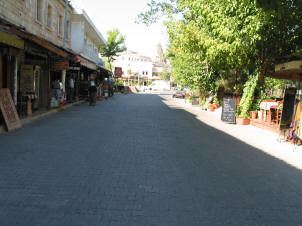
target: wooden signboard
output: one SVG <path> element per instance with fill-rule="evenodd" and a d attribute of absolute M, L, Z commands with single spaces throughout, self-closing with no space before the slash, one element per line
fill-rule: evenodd
<path fill-rule="evenodd" d="M 284 95 L 282 112 L 281 114 L 280 125 L 280 129 L 285 129 L 289 128 L 292 120 L 292 117 L 294 109 L 295 102 L 297 89 L 293 87 L 289 87 L 291 88 L 286 88 Z"/>
<path fill-rule="evenodd" d="M 223 98 L 223 102 L 221 118 L 222 121 L 228 123 L 235 123 L 236 121 L 236 108 L 237 98 L 232 96 L 226 96 L 224 97 Z"/>
<path fill-rule="evenodd" d="M 123 74 L 122 69 L 121 67 L 120 67 L 115 67 L 114 76 L 117 77 L 122 77 L 122 72 Z"/>
<path fill-rule="evenodd" d="M 5 88 L 6 89 L 0 89 L 0 108 L 8 131 L 11 131 L 21 127 L 21 123 L 15 107 L 14 103 L 12 99 L 11 94 L 9 89 Z"/>
<path fill-rule="evenodd" d="M 67 60 L 59 60 L 52 62 L 52 68 L 54 71 L 67 70 L 69 67 L 69 61 Z"/>

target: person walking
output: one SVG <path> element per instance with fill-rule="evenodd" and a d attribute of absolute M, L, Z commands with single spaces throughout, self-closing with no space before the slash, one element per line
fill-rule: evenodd
<path fill-rule="evenodd" d="M 112 76 L 109 80 L 109 95 L 111 98 L 114 94 L 113 88 L 114 84 Z"/>
<path fill-rule="evenodd" d="M 97 105 L 96 104 L 96 99 L 97 89 L 95 81 L 92 78 L 89 82 L 89 96 L 90 104 L 88 105 L 93 106 Z"/>

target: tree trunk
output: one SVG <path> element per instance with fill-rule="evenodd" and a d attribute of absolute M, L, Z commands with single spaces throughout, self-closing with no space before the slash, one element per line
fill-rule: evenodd
<path fill-rule="evenodd" d="M 263 84 L 264 83 L 264 79 L 267 69 L 268 63 L 268 59 L 265 59 L 264 65 L 262 70 L 261 71 L 259 75 L 258 82 L 259 84 Z"/>

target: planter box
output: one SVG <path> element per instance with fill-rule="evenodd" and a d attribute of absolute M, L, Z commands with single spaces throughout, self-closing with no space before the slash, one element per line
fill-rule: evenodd
<path fill-rule="evenodd" d="M 250 123 L 250 119 L 246 118 L 236 118 L 236 124 L 241 125 L 249 125 Z"/>

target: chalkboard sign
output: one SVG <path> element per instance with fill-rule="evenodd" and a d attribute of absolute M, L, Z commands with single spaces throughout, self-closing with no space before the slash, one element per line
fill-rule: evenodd
<path fill-rule="evenodd" d="M 286 88 L 284 95 L 282 112 L 281 114 L 280 125 L 280 129 L 284 129 L 289 128 L 292 120 L 293 113 L 295 102 L 296 93 L 297 89 L 292 87 L 288 88 Z"/>
<path fill-rule="evenodd" d="M 14 103 L 12 99 L 11 94 L 9 89 L 5 88 L 6 89 L 0 89 L 0 109 L 2 113 L 6 126 L 9 132 L 10 131 L 21 127 L 21 125 Z"/>
<path fill-rule="evenodd" d="M 230 96 L 226 96 L 224 97 L 223 98 L 223 104 L 222 109 L 221 120 L 224 122 L 231 123 L 235 123 L 236 117 L 236 108 L 237 98 L 235 97 Z"/>

